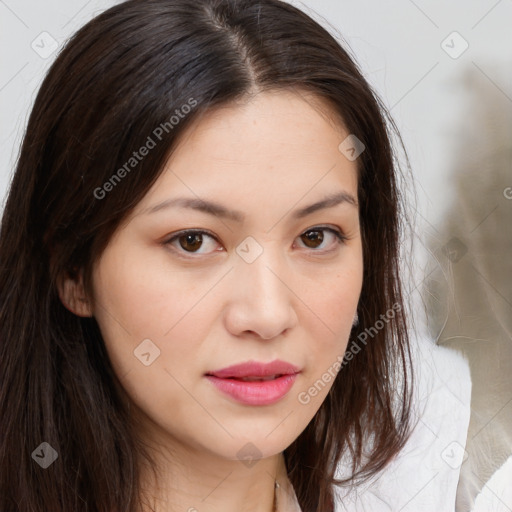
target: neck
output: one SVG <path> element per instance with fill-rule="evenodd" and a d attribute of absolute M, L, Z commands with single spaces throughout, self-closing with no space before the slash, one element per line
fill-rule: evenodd
<path fill-rule="evenodd" d="M 275 485 L 276 480 L 281 485 L 287 481 L 286 467 L 282 453 L 245 464 L 239 460 L 231 460 L 221 457 L 202 447 L 193 448 L 182 443 L 170 442 L 166 435 L 166 442 L 153 442 L 158 438 L 153 435 L 151 444 L 146 444 L 149 453 L 155 461 L 158 474 L 154 474 L 146 463 L 141 462 L 141 488 L 144 506 L 142 512 L 275 512 Z"/>

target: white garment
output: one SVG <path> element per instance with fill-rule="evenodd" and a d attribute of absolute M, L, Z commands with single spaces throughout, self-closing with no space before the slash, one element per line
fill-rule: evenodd
<path fill-rule="evenodd" d="M 296 497 L 296 495 L 292 485 L 287 476 L 276 491 L 276 508 L 277 512 L 302 512 Z"/>
<path fill-rule="evenodd" d="M 484 486 L 476 498 L 474 507 L 472 512 L 508 512 L 512 511 L 512 455 L 494 474 Z"/>
<path fill-rule="evenodd" d="M 457 485 L 461 466 L 467 457 L 465 447 L 470 414 L 471 382 L 467 361 L 458 353 L 446 348 L 437 346 L 431 340 L 419 339 L 413 346 L 413 361 L 416 378 L 416 389 L 413 409 L 419 420 L 404 449 L 371 483 L 345 491 L 337 491 L 336 512 L 398 512 L 454 512 Z"/>

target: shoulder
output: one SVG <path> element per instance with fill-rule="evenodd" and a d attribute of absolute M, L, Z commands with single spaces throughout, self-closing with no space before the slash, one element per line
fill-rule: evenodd
<path fill-rule="evenodd" d="M 512 456 L 510 456 L 504 464 L 496 471 L 477 496 L 475 502 L 472 512 L 508 512 L 512 509 L 508 505 L 512 504 L 512 487 L 509 482 L 512 482 Z"/>
<path fill-rule="evenodd" d="M 387 511 L 416 512 L 454 512 L 456 492 L 461 467 L 467 456 L 465 449 L 470 414 L 471 382 L 469 366 L 465 358 L 456 351 L 436 345 L 428 338 L 415 338 L 412 342 L 412 360 L 415 377 L 412 415 L 415 426 L 406 445 L 398 456 L 370 483 L 345 491 L 337 491 L 336 512 L 346 511 L 355 512 L 371 510 L 375 512 Z"/>

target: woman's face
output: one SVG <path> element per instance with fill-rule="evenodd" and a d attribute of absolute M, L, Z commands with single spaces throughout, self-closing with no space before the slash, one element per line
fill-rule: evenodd
<path fill-rule="evenodd" d="M 116 233 L 93 269 L 93 313 L 99 325 L 116 375 L 153 440 L 230 459 L 267 457 L 282 451 L 296 439 L 316 413 L 332 385 L 333 370 L 346 349 L 362 285 L 362 251 L 358 217 L 356 161 L 346 158 L 337 146 L 350 134 L 328 122 L 311 104 L 292 92 L 265 92 L 249 101 L 213 111 L 189 128 L 155 184 Z M 262 363 L 226 372 L 220 370 L 244 363 Z M 287 364 L 265 367 L 266 363 L 278 361 Z M 338 201 L 321 203 L 336 196 Z"/>

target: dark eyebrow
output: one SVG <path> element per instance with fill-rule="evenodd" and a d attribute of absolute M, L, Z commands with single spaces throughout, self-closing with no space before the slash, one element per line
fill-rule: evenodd
<path fill-rule="evenodd" d="M 229 209 L 218 203 L 211 201 L 198 198 L 183 198 L 179 197 L 166 200 L 146 209 L 141 213 L 149 214 L 172 207 L 185 208 L 190 208 L 219 217 L 233 220 L 237 222 L 243 222 L 245 218 L 245 214 L 239 211 Z M 358 205 L 357 201 L 352 194 L 343 191 L 338 193 L 330 195 L 315 203 L 297 210 L 293 212 L 292 219 L 300 219 L 322 209 L 330 208 L 342 203 L 347 203 L 357 207 Z"/>
<path fill-rule="evenodd" d="M 292 214 L 292 218 L 297 219 L 302 218 L 315 212 L 319 210 L 333 207 L 343 203 L 347 203 L 353 206 L 358 207 L 358 203 L 354 196 L 347 192 L 342 191 L 338 193 L 332 194 L 327 196 L 323 199 L 306 207 L 297 210 Z"/>

